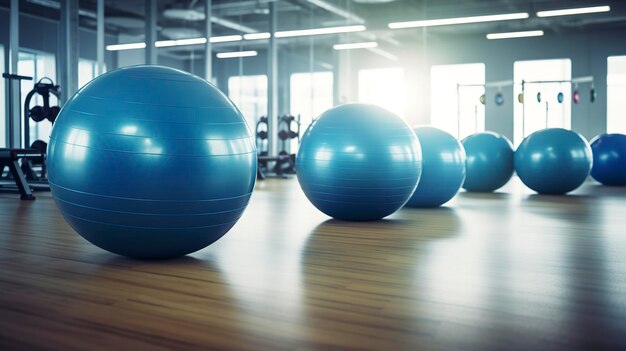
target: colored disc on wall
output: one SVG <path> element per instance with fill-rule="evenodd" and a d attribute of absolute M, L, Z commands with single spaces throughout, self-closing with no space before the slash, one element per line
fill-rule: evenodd
<path fill-rule="evenodd" d="M 500 106 L 503 105 L 504 101 L 504 99 L 502 93 L 498 92 L 495 96 L 495 101 L 496 105 Z"/>
<path fill-rule="evenodd" d="M 517 98 L 519 103 L 524 103 L 524 94 L 520 93 L 519 93 Z"/>
<path fill-rule="evenodd" d="M 485 94 L 481 95 L 479 99 L 480 103 L 484 105 L 485 103 L 485 95 L 483 95 Z"/>
<path fill-rule="evenodd" d="M 563 103 L 564 99 L 564 94 L 561 92 L 559 92 L 557 96 L 557 100 L 559 103 Z"/>
<path fill-rule="evenodd" d="M 541 96 L 541 92 L 538 92 L 536 98 L 537 98 L 537 102 L 539 102 L 539 104 L 542 100 Z"/>
<path fill-rule="evenodd" d="M 590 93 L 590 102 L 593 103 L 595 102 L 597 96 L 596 93 L 595 88 L 591 88 Z"/>
<path fill-rule="evenodd" d="M 580 99 L 579 91 L 578 90 L 574 90 L 573 95 L 573 101 L 575 104 L 579 104 L 578 103 Z"/>

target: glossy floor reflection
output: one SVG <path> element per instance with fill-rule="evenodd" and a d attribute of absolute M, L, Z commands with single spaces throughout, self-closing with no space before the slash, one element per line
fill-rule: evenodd
<path fill-rule="evenodd" d="M 91 349 L 95 345 L 107 349 L 178 349 L 198 348 L 267 350 L 350 349 L 479 349 L 617 349 L 626 347 L 626 189 L 601 187 L 590 182 L 568 197 L 534 195 L 515 179 L 500 192 L 493 194 L 460 193 L 443 209 L 405 209 L 382 221 L 354 223 L 332 220 L 315 210 L 301 192 L 295 180 L 267 180 L 258 184 L 250 205 L 240 222 L 221 241 L 189 257 L 163 262 L 134 261 L 109 254 L 84 241 L 65 224 L 48 194 L 40 193 L 36 202 L 20 202 L 13 193 L 0 196 L 0 349 Z"/>

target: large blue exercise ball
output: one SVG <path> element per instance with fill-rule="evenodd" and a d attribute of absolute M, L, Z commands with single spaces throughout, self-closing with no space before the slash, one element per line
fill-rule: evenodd
<path fill-rule="evenodd" d="M 469 136 L 462 141 L 466 154 L 466 177 L 462 187 L 471 192 L 492 192 L 504 186 L 511 178 L 514 172 L 514 154 L 513 147 L 509 139 L 502 135 L 492 132 L 483 132 Z"/>
<path fill-rule="evenodd" d="M 593 166 L 591 172 L 591 176 L 597 181 L 605 185 L 618 186 L 626 185 L 626 135 L 614 133 L 615 134 L 602 134 L 592 139 L 591 146 L 593 157 Z"/>
<path fill-rule="evenodd" d="M 419 141 L 422 152 L 422 173 L 417 188 L 405 206 L 412 207 L 437 207 L 449 201 L 459 190 L 465 178 L 465 165 L 466 157 L 464 149 L 458 140 L 448 133 L 437 128 L 426 126 L 421 126 L 414 129 Z"/>
<path fill-rule="evenodd" d="M 517 149 L 515 155 L 515 169 L 522 182 L 531 189 L 542 194 L 565 194 L 579 187 L 585 180 L 589 174 L 592 166 L 592 155 L 590 146 L 580 134 L 572 131 L 560 128 L 550 128 L 535 132 L 526 138 Z"/>
<path fill-rule="evenodd" d="M 114 253 L 135 258 L 154 259 L 178 257 L 203 248 L 222 237 L 239 219 L 247 205 L 255 183 L 256 167 L 256 153 L 254 139 L 241 113 L 225 95 L 205 80 L 179 70 L 157 66 L 135 66 L 112 71 L 97 78 L 82 88 L 65 104 L 58 117 L 51 134 L 48 159 L 51 191 L 59 209 L 71 227 L 93 244 Z"/>
<path fill-rule="evenodd" d="M 378 106 L 357 103 L 338 106 L 325 112 L 310 125 L 303 136 L 296 160 L 297 176 L 301 187 L 308 199 L 322 212 L 336 219 L 358 221 L 378 220 L 395 212 L 406 203 L 414 191 L 420 177 L 422 165 L 421 151 L 419 141 L 410 126 L 396 115 Z"/>

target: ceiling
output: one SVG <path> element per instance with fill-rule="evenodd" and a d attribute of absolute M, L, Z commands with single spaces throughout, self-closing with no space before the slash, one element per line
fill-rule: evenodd
<path fill-rule="evenodd" d="M 417 33 L 423 34 L 422 29 L 389 30 L 386 23 L 401 21 L 484 15 L 515 12 L 530 12 L 531 18 L 524 20 L 435 27 L 427 28 L 428 37 L 471 35 L 483 35 L 488 32 L 542 29 L 547 33 L 577 31 L 599 30 L 626 27 L 626 0 L 579 0 L 575 1 L 568 0 L 368 0 L 213 0 L 213 35 L 242 34 L 240 26 L 247 31 L 268 31 L 269 3 L 274 1 L 278 12 L 278 30 L 288 30 L 356 24 L 362 21 L 369 30 L 360 37 L 396 44 L 421 37 Z M 158 26 L 160 39 L 178 39 L 201 36 L 203 20 L 182 20 L 179 15 L 201 18 L 204 0 L 158 0 Z M 145 0 L 106 0 L 106 30 L 112 34 L 123 33 L 140 37 L 144 34 Z M 596 5 L 611 5 L 612 12 L 592 15 L 539 18 L 534 16 L 535 11 L 574 7 L 593 6 Z M 21 0 L 21 10 L 34 15 L 58 19 L 58 0 Z M 95 18 L 96 0 L 80 0 L 79 4 L 81 11 L 80 22 L 82 27 L 95 28 Z M 315 40 L 338 40 L 335 35 Z M 8 0 L 0 0 L 0 5 L 8 6 Z M 260 41 L 249 45 L 265 45 Z M 305 44 L 309 40 L 295 39 Z M 175 50 L 186 50 L 182 47 Z"/>

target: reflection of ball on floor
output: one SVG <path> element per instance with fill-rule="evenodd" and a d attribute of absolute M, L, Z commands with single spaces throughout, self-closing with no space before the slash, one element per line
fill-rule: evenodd
<path fill-rule="evenodd" d="M 80 90 L 63 108 L 53 128 L 49 150 L 49 176 L 52 193 L 63 216 L 78 233 L 99 247 L 118 254 L 140 258 L 168 258 L 187 254 L 206 247 L 224 235 L 242 215 L 254 186 L 256 171 L 256 153 L 253 138 L 240 112 L 219 90 L 200 78 L 175 69 L 156 66 L 134 66 L 113 71 L 97 78 Z"/>
<path fill-rule="evenodd" d="M 591 176 L 597 181 L 605 185 L 621 186 L 626 184 L 626 135 L 622 134 L 603 134 L 598 136 L 591 141 L 591 146 L 593 157 L 593 164 L 591 172 Z"/>
<path fill-rule="evenodd" d="M 456 138 L 444 131 L 433 127 L 423 126 L 414 129 L 420 143 L 422 151 L 422 173 L 417 188 L 405 206 L 412 207 L 436 207 L 441 205 L 450 200 L 459 190 L 465 178 L 465 152 L 462 146 Z"/>
<path fill-rule="evenodd" d="M 492 192 L 504 186 L 512 177 L 514 170 L 514 154 L 512 144 L 505 136 L 492 132 L 485 132 L 472 135 L 464 139 L 462 143 L 466 153 L 466 177 L 462 187 L 468 191 L 477 192 Z"/>
<path fill-rule="evenodd" d="M 519 177 L 526 186 L 539 193 L 550 194 L 564 194 L 578 188 L 585 180 L 591 170 L 592 162 L 591 148 L 585 139 L 579 134 L 569 130 L 558 128 L 550 128 L 535 132 L 526 138 L 520 145 L 515 154 L 515 168 Z"/>
<path fill-rule="evenodd" d="M 346 104 L 327 111 L 314 121 L 302 137 L 301 144 L 296 160 L 297 174 L 301 187 L 308 198 L 319 210 L 332 217 L 345 220 L 378 220 L 393 213 L 405 204 L 415 189 L 421 173 L 422 160 L 419 142 L 414 132 L 401 118 L 378 106 L 362 104 Z"/>

